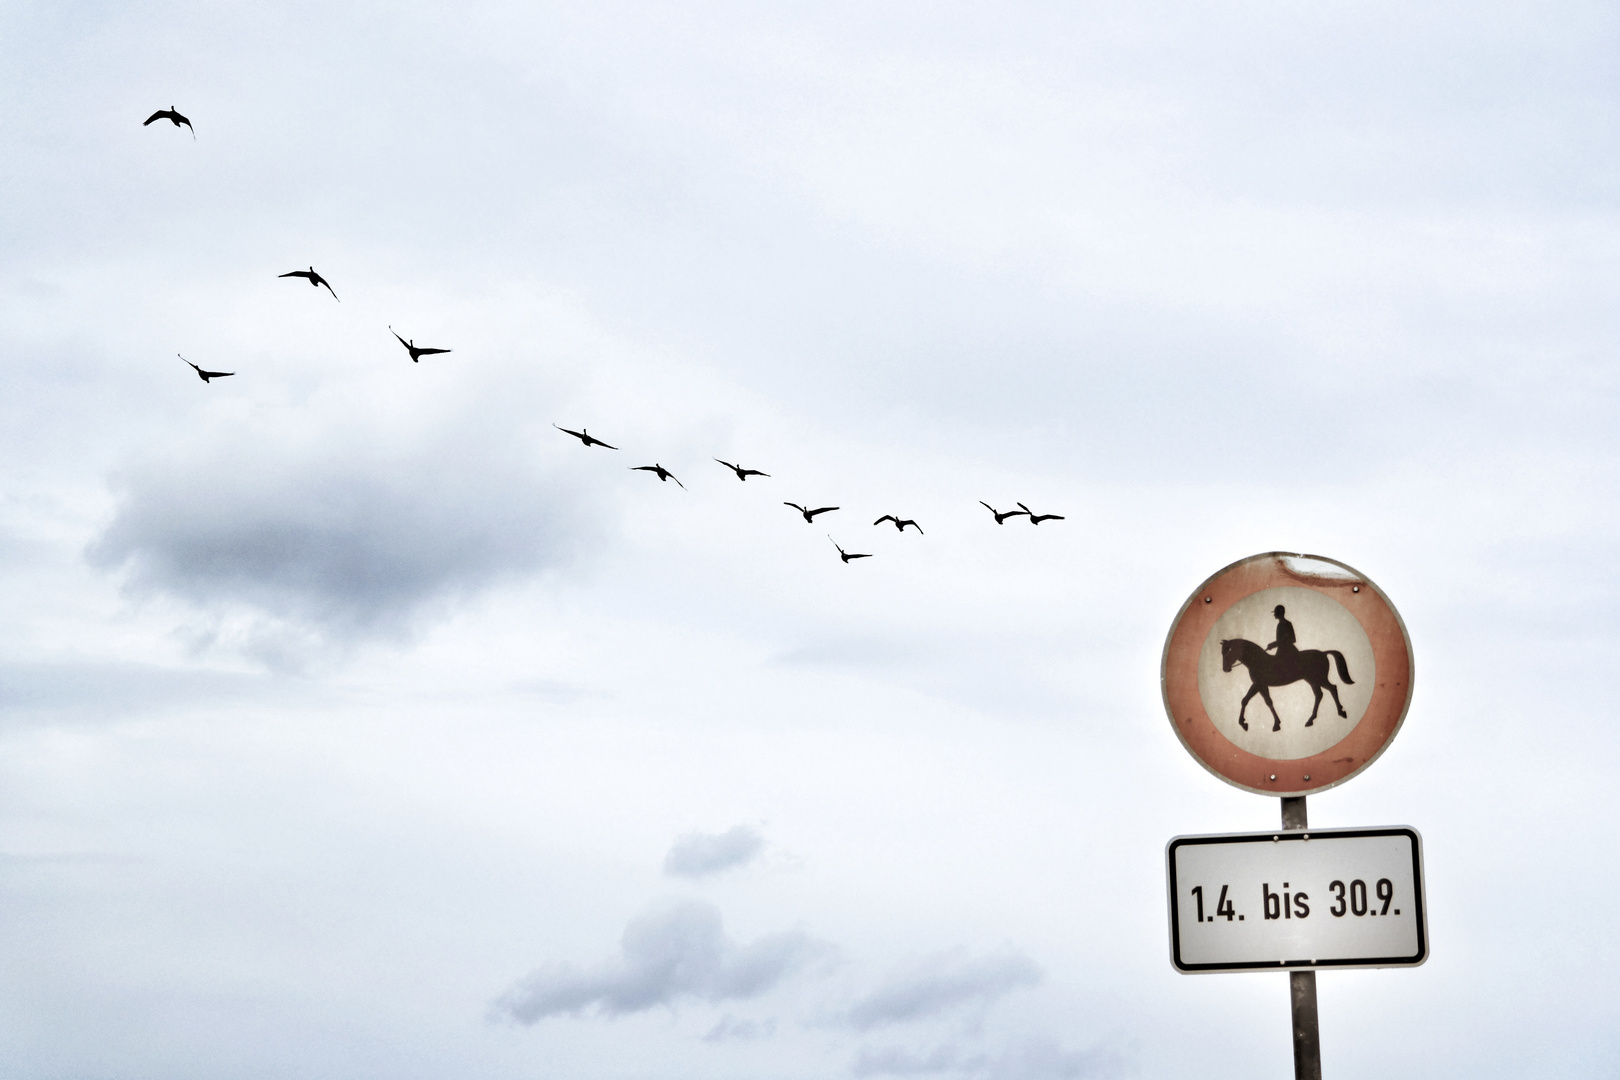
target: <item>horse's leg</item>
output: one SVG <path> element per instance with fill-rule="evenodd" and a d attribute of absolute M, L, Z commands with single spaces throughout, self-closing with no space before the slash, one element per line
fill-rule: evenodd
<path fill-rule="evenodd" d="M 1334 698 L 1338 713 L 1341 718 L 1347 718 L 1347 713 L 1341 702 L 1335 685 L 1330 682 L 1325 685 Z"/>
<path fill-rule="evenodd" d="M 1313 726 L 1316 717 L 1319 709 L 1322 698 L 1322 684 L 1311 680 L 1310 685 L 1313 691 L 1314 695 L 1313 711 L 1304 726 Z"/>
<path fill-rule="evenodd" d="M 1281 730 L 1280 716 L 1277 713 L 1273 704 L 1267 688 L 1263 686 L 1256 686 L 1274 717 L 1274 732 Z"/>
<path fill-rule="evenodd" d="M 1248 726 L 1245 718 L 1246 706 L 1256 693 L 1262 690 L 1259 684 L 1254 683 L 1242 700 L 1238 722 L 1243 730 L 1248 730 Z"/>

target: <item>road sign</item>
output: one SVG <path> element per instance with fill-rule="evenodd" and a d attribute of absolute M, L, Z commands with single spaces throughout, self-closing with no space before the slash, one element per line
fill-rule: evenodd
<path fill-rule="evenodd" d="M 1165 640 L 1160 682 L 1171 723 L 1183 745 L 1207 769 L 1239 788 L 1268 795 L 1295 796 L 1334 787 L 1360 772 L 1383 752 L 1404 721 L 1412 690 L 1413 658 L 1403 622 L 1391 602 L 1369 579 L 1347 565 L 1325 557 L 1273 552 L 1235 562 L 1206 581 L 1184 604 Z"/>
<path fill-rule="evenodd" d="M 1428 938 L 1419 833 L 1405 826 L 1176 837 L 1167 846 L 1172 964 L 1183 973 L 1313 968 L 1417 966 L 1428 958 Z"/>

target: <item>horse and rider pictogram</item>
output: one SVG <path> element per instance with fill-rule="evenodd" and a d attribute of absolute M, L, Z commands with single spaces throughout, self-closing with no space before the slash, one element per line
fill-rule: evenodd
<path fill-rule="evenodd" d="M 1263 648 L 1254 642 L 1241 638 L 1221 640 L 1222 672 L 1230 672 L 1235 664 L 1243 665 L 1252 683 L 1240 706 L 1238 725 L 1247 731 L 1246 707 L 1256 694 L 1260 695 L 1274 716 L 1273 733 L 1282 730 L 1281 722 L 1268 688 L 1288 685 L 1303 680 L 1309 685 L 1314 695 L 1312 713 L 1303 726 L 1312 727 L 1319 711 L 1324 689 L 1332 695 L 1338 715 L 1345 719 L 1348 715 L 1339 697 L 1338 689 L 1330 679 L 1329 656 L 1336 660 L 1339 679 L 1343 684 L 1354 685 L 1345 658 L 1339 650 L 1298 650 L 1296 633 L 1283 605 L 1277 605 L 1272 612 L 1278 623 L 1275 640 Z"/>

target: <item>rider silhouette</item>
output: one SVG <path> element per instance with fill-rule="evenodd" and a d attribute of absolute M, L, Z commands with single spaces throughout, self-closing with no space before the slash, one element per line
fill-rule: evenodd
<path fill-rule="evenodd" d="M 1276 633 L 1276 639 L 1265 647 L 1267 651 L 1275 650 L 1279 666 L 1288 664 L 1288 670 L 1297 670 L 1299 662 L 1299 651 L 1296 644 L 1297 639 L 1293 624 L 1285 618 L 1285 607 L 1277 604 L 1273 613 L 1278 622 Z"/>

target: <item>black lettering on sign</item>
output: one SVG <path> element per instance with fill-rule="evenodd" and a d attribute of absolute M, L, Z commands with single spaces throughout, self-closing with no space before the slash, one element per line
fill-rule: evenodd
<path fill-rule="evenodd" d="M 1356 879 L 1351 882 L 1350 891 L 1350 903 L 1353 914 L 1359 917 L 1364 916 L 1368 909 L 1366 882 L 1360 879 Z"/>
<path fill-rule="evenodd" d="M 1330 909 L 1330 914 L 1337 918 L 1345 915 L 1347 910 L 1346 903 L 1346 892 L 1344 882 L 1335 880 L 1330 883 L 1329 888 L 1337 893 L 1337 901 L 1335 906 Z"/>
<path fill-rule="evenodd" d="M 1295 918 L 1304 918 L 1308 917 L 1310 913 L 1310 909 L 1307 903 L 1308 894 L 1301 892 L 1294 895 Z"/>
<path fill-rule="evenodd" d="M 1279 895 L 1269 890 L 1269 883 L 1263 883 L 1262 889 L 1263 893 L 1263 911 L 1265 920 L 1273 920 L 1281 918 L 1281 907 Z"/>
<path fill-rule="evenodd" d="M 1385 877 L 1377 882 L 1376 891 L 1378 898 L 1383 902 L 1383 906 L 1379 914 L 1388 914 L 1394 891 L 1392 882 Z"/>
<path fill-rule="evenodd" d="M 1224 915 L 1228 922 L 1232 921 L 1236 913 L 1232 903 L 1227 897 L 1228 885 L 1223 885 L 1217 904 L 1216 916 Z"/>
<path fill-rule="evenodd" d="M 1196 898 L 1197 906 L 1197 923 L 1203 923 L 1205 919 L 1203 908 L 1203 886 L 1198 886 L 1190 890 L 1192 894 Z"/>

